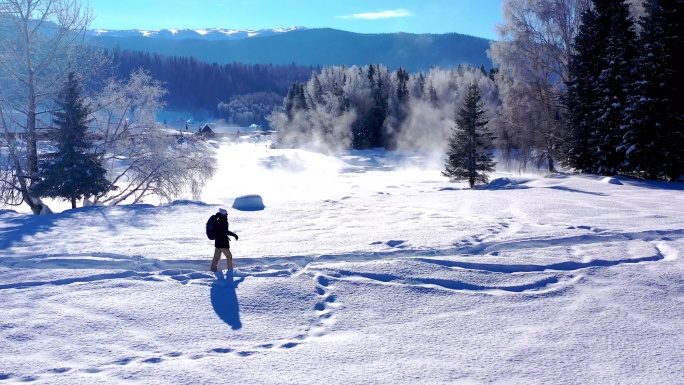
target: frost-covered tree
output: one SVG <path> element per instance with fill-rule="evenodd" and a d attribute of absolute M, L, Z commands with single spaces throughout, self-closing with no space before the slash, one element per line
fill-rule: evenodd
<path fill-rule="evenodd" d="M 371 87 L 371 101 L 370 110 L 361 124 L 362 130 L 366 134 L 361 136 L 362 140 L 357 148 L 362 148 L 385 147 L 386 143 L 385 120 L 387 116 L 389 88 L 389 81 L 390 75 L 389 70 L 385 67 L 370 65 L 368 68 L 368 76 Z"/>
<path fill-rule="evenodd" d="M 397 148 L 397 142 L 402 130 L 402 126 L 408 116 L 410 99 L 409 86 L 410 74 L 404 69 L 400 67 L 391 77 L 388 85 L 389 89 L 387 107 L 387 115 L 384 124 L 385 137 L 384 146 L 386 149 L 393 150 Z"/>
<path fill-rule="evenodd" d="M 561 97 L 564 93 L 568 74 L 568 64 L 573 51 L 572 43 L 580 24 L 580 14 L 591 5 L 589 0 L 505 0 L 503 4 L 504 21 L 497 29 L 500 39 L 492 42 L 489 54 L 498 70 L 495 76 L 500 91 L 501 105 L 498 112 L 500 117 L 494 123 L 494 129 L 498 137 L 498 145 L 505 159 L 519 162 L 522 168 L 526 167 L 528 161 L 532 161 L 538 166 L 546 165 L 549 171 L 555 171 L 556 163 L 562 155 L 562 144 L 566 137 L 566 126 L 563 121 L 564 109 Z"/>
<path fill-rule="evenodd" d="M 481 69 L 463 66 L 459 69 L 447 69 L 433 68 L 427 73 L 411 74 L 402 69 L 392 72 L 386 67 L 381 65 L 323 67 L 319 73 L 313 73 L 311 79 L 302 87 L 295 83 L 283 103 L 283 110 L 274 112 L 269 118 L 271 125 L 279 131 L 279 145 L 287 147 L 298 146 L 310 146 L 320 150 L 331 150 L 355 148 L 383 147 L 387 149 L 423 149 L 442 152 L 446 141 L 451 133 L 454 110 L 463 100 L 470 84 L 477 84 L 483 92 L 483 99 L 490 109 L 497 108 L 498 96 L 494 83 Z"/>
<path fill-rule="evenodd" d="M 272 92 L 258 92 L 248 94 L 236 95 L 230 98 L 229 102 L 220 102 L 217 107 L 218 115 L 219 118 L 225 119 L 226 123 L 241 126 L 248 126 L 252 124 L 265 124 L 265 117 L 272 113 L 275 107 L 281 104 L 283 99 L 282 96 Z"/>
<path fill-rule="evenodd" d="M 306 89 L 305 83 L 295 82 L 289 88 L 287 95 L 283 101 L 284 116 L 281 117 L 281 121 L 274 120 L 280 131 L 278 139 L 280 147 L 291 147 L 300 145 L 306 136 L 306 132 L 305 128 L 311 124 L 308 121 L 309 104 L 307 104 Z"/>
<path fill-rule="evenodd" d="M 494 171 L 495 165 L 493 158 L 493 135 L 488 129 L 487 111 L 481 97 L 481 92 L 478 85 L 474 84 L 469 87 L 463 103 L 456 116 L 456 126 L 453 134 L 449 141 L 449 146 L 445 168 L 443 175 L 453 180 L 467 180 L 471 188 L 480 183 L 484 184 L 488 183 L 488 173 Z"/>
<path fill-rule="evenodd" d="M 39 198 L 30 195 L 30 186 L 38 171 L 38 131 L 51 125 L 49 119 L 53 106 L 52 102 L 66 79 L 67 73 L 76 66 L 80 68 L 94 68 L 93 61 L 97 56 L 90 53 L 83 55 L 83 41 L 84 33 L 93 17 L 91 11 L 78 0 L 0 0 L 0 77 L 3 86 L 0 90 L 0 121 L 6 136 L 12 143 L 8 149 L 12 154 L 2 170 L 0 192 L 3 202 L 15 205 L 26 203 L 36 215 L 45 209 Z M 23 131 L 20 141 L 9 132 Z"/>
<path fill-rule="evenodd" d="M 625 122 L 624 147 L 626 151 L 626 160 L 623 168 L 640 176 L 652 180 L 664 178 L 674 180 L 684 173 L 684 0 L 647 0 L 644 4 L 646 14 L 640 20 L 639 52 L 636 64 L 636 80 L 631 88 Z"/>
<path fill-rule="evenodd" d="M 216 162 L 213 148 L 205 142 L 190 137 L 180 144 L 177 138 L 161 128 L 155 121 L 157 113 L 164 105 L 162 99 L 166 91 L 159 81 L 154 80 L 147 72 L 140 70 L 131 74 L 130 78 L 124 81 L 112 79 L 94 99 L 92 103 L 94 108 L 93 135 L 98 138 L 98 153 L 102 154 L 102 163 L 107 170 L 108 179 L 118 188 L 111 194 L 101 194 L 93 198 L 93 203 L 114 205 L 124 203 L 139 203 L 150 197 L 170 201 L 190 192 L 196 200 L 204 186 L 216 171 Z"/>
<path fill-rule="evenodd" d="M 100 195 L 111 190 L 112 186 L 105 176 L 106 171 L 100 163 L 100 157 L 92 151 L 94 146 L 87 130 L 91 112 L 83 97 L 83 91 L 80 80 L 75 73 L 71 72 L 56 102 L 59 107 L 58 111 L 54 112 L 54 122 L 56 126 L 50 130 L 56 147 L 56 152 L 42 154 L 39 158 L 39 164 L 38 181 L 31 186 L 31 191 L 35 196 L 61 199 L 71 201 L 71 208 L 76 208 L 76 202 L 84 197 Z"/>

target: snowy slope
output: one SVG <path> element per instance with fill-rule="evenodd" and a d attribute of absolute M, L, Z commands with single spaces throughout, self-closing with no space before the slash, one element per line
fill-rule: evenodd
<path fill-rule="evenodd" d="M 472 190 L 441 177 L 441 160 L 414 153 L 354 152 L 333 157 L 299 150 L 271 150 L 261 143 L 225 144 L 218 150 L 222 168 L 199 202 L 183 201 L 167 206 L 146 205 L 76 209 L 41 217 L 8 211 L 0 212 L 0 383 L 253 384 L 677 384 L 684 380 L 684 278 L 684 196 L 681 185 L 564 174 L 552 176 L 497 174 L 489 187 Z M 241 237 L 230 245 L 238 271 L 234 278 L 208 272 L 213 246 L 204 235 L 203 222 L 220 207 L 229 208 L 230 228 Z M 236 197 L 259 193 L 267 207 L 259 212 L 230 209 Z"/>

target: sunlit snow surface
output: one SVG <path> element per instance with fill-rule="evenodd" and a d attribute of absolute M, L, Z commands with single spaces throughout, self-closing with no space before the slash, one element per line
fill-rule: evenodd
<path fill-rule="evenodd" d="M 490 186 L 471 190 L 463 183 L 449 183 L 441 174 L 442 160 L 417 153 L 354 152 L 330 156 L 299 150 L 274 150 L 261 143 L 225 144 L 218 150 L 220 173 L 209 183 L 201 201 L 184 200 L 174 204 L 79 208 L 48 216 L 0 211 L 0 383 L 99 384 L 662 384 L 684 382 L 684 193 L 682 184 L 650 183 L 622 178 L 559 174 L 550 177 L 497 173 Z M 204 222 L 221 207 L 229 209 L 230 229 L 241 237 L 230 245 L 237 268 L 236 277 L 215 276 L 208 270 L 214 244 L 205 237 Z M 264 210 L 240 211 L 230 208 L 238 197 L 255 194 L 263 198 Z M 65 208 L 56 203 L 50 205 L 56 212 Z"/>

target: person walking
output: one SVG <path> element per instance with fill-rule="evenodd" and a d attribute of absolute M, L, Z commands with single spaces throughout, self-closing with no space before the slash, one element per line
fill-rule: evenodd
<path fill-rule="evenodd" d="M 218 269 L 218 263 L 222 253 L 227 258 L 227 267 L 230 273 L 233 269 L 232 256 L 230 249 L 230 242 L 228 236 L 233 236 L 237 242 L 239 236 L 229 230 L 227 211 L 221 207 L 216 215 L 215 232 L 216 236 L 215 241 L 215 251 L 211 266 L 211 271 L 215 273 Z"/>

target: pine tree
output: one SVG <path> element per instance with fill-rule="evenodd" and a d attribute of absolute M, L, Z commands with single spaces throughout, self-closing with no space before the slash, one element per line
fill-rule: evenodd
<path fill-rule="evenodd" d="M 494 171 L 495 164 L 492 153 L 494 136 L 487 128 L 488 121 L 486 117 L 487 111 L 481 99 L 481 91 L 477 84 L 471 84 L 463 104 L 456 117 L 456 126 L 453 134 L 449 141 L 449 147 L 445 169 L 441 174 L 454 180 L 468 180 L 471 189 L 479 182 L 484 184 L 488 183 L 488 177 L 486 173 Z"/>
<path fill-rule="evenodd" d="M 422 71 L 420 72 L 419 72 L 417 77 L 416 79 L 415 94 L 414 96 L 418 98 L 422 98 L 423 96 L 425 84 L 425 77 Z"/>
<path fill-rule="evenodd" d="M 436 108 L 438 107 L 439 99 L 435 88 L 431 82 L 428 87 L 428 90 L 426 96 L 432 107 Z"/>
<path fill-rule="evenodd" d="M 400 104 L 405 105 L 408 100 L 409 94 L 408 88 L 407 84 L 409 79 L 409 72 L 401 67 L 399 67 L 396 72 L 397 76 L 397 87 L 396 91 L 397 99 L 399 100 Z"/>
<path fill-rule="evenodd" d="M 569 78 L 566 105 L 568 109 L 571 135 L 569 142 L 569 163 L 582 171 L 601 174 L 614 174 L 620 172 L 625 159 L 625 149 L 622 142 L 624 134 L 624 119 L 623 112 L 627 105 L 627 96 L 633 81 L 633 70 L 636 53 L 635 49 L 636 35 L 626 0 L 594 0 L 594 10 L 586 10 L 582 18 L 583 23 L 575 40 L 575 53 L 569 67 Z"/>
<path fill-rule="evenodd" d="M 284 108 L 288 118 L 291 122 L 294 118 L 295 114 L 299 111 L 306 110 L 307 108 L 306 99 L 304 91 L 304 84 L 300 82 L 294 82 L 290 87 L 287 95 L 284 101 Z"/>
<path fill-rule="evenodd" d="M 408 84 L 410 77 L 408 71 L 401 67 L 399 67 L 396 72 L 396 81 L 395 85 L 396 89 L 396 103 L 390 105 L 388 109 L 387 115 L 391 123 L 385 134 L 384 147 L 389 150 L 395 150 L 397 147 L 397 141 L 401 128 L 409 114 L 409 94 Z"/>
<path fill-rule="evenodd" d="M 602 66 L 599 58 L 605 53 L 605 43 L 608 33 L 607 29 L 598 23 L 596 12 L 590 8 L 582 13 L 582 24 L 574 41 L 574 47 L 575 53 L 572 57 L 568 70 L 569 80 L 567 84 L 567 92 L 564 102 L 567 109 L 570 135 L 566 143 L 567 160 L 569 165 L 579 170 L 587 172 L 593 172 L 593 167 L 597 162 L 598 135 L 597 128 L 594 123 L 598 118 L 597 106 L 599 97 L 595 91 L 597 80 L 601 74 Z"/>
<path fill-rule="evenodd" d="M 624 167 L 642 177 L 653 180 L 665 177 L 672 180 L 684 174 L 684 65 L 684 0 L 648 0 L 644 3 L 646 15 L 640 19 L 641 30 L 639 41 L 640 52 L 636 65 L 637 80 L 629 98 L 630 104 L 626 110 L 624 146 L 627 150 L 627 157 Z"/>
<path fill-rule="evenodd" d="M 313 91 L 312 92 L 312 97 L 315 103 L 320 104 L 325 104 L 325 101 L 323 97 L 323 92 L 321 84 L 317 74 L 314 71 L 311 78 Z"/>
<path fill-rule="evenodd" d="M 71 201 L 72 208 L 76 208 L 76 200 L 88 196 L 98 195 L 112 189 L 111 183 L 105 178 L 106 171 L 101 165 L 96 154 L 92 153 L 92 143 L 87 134 L 90 111 L 82 96 L 82 88 L 79 78 L 72 71 L 56 102 L 60 109 L 54 113 L 56 127 L 51 130 L 57 151 L 52 153 L 48 153 L 40 157 L 39 168 L 39 181 L 33 184 L 32 190 L 37 196 L 55 198 Z"/>
<path fill-rule="evenodd" d="M 369 142 L 371 148 L 376 147 L 385 147 L 384 123 L 388 113 L 386 90 L 387 86 L 383 81 L 380 65 L 375 65 L 375 71 L 372 70 L 373 66 L 372 63 L 369 68 L 369 81 L 371 84 L 371 92 L 372 104 L 369 113 Z"/>
<path fill-rule="evenodd" d="M 357 110 L 358 115 L 352 129 L 352 148 L 359 149 L 367 149 L 377 147 L 382 147 L 386 145 L 385 129 L 384 125 L 388 112 L 388 93 L 389 85 L 383 81 L 383 69 L 380 65 L 370 64 L 367 68 L 367 72 L 366 77 L 370 95 L 367 105 L 361 106 Z"/>
<path fill-rule="evenodd" d="M 622 145 L 624 133 L 624 111 L 627 107 L 627 100 L 630 89 L 633 85 L 633 77 L 636 54 L 636 34 L 633 21 L 626 0 L 594 0 L 599 14 L 599 18 L 607 23 L 609 31 L 605 54 L 603 58 L 603 70 L 597 81 L 596 91 L 599 97 L 598 111 L 600 115 L 595 123 L 599 133 L 598 162 L 594 167 L 597 174 L 614 174 L 622 172 L 621 166 L 624 162 L 626 150 Z"/>

